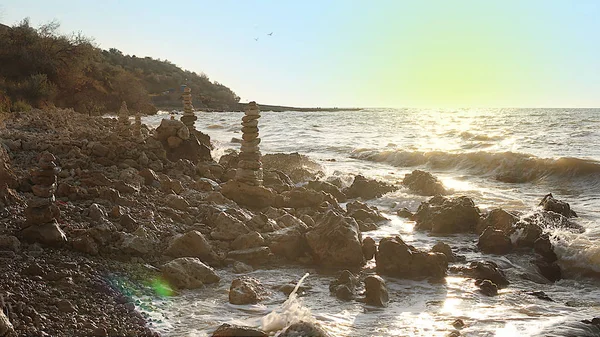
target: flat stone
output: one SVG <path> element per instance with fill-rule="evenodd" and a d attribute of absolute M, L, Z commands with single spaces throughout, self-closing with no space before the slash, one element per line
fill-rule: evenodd
<path fill-rule="evenodd" d="M 241 131 L 244 133 L 257 133 L 259 132 L 259 128 L 257 127 L 242 127 Z"/>
<path fill-rule="evenodd" d="M 242 122 L 241 125 L 245 127 L 257 127 L 258 125 L 258 119 L 257 119 L 246 122 Z"/>
<path fill-rule="evenodd" d="M 259 146 L 257 145 L 244 145 L 242 142 L 241 149 L 240 147 L 241 152 L 251 152 L 249 153 L 258 152 L 259 150 Z"/>
<path fill-rule="evenodd" d="M 49 198 L 53 196 L 57 186 L 55 182 L 54 184 L 48 186 L 40 185 L 33 185 L 32 187 L 32 191 L 35 196 L 43 198 Z"/>
<path fill-rule="evenodd" d="M 26 228 L 22 231 L 22 235 L 25 240 L 29 242 L 37 242 L 48 245 L 53 246 L 59 246 L 65 243 L 67 239 L 65 234 L 55 221 L 47 224 L 37 225 L 33 225 Z"/>
<path fill-rule="evenodd" d="M 259 119 L 261 117 L 260 113 L 259 115 L 246 115 L 242 117 L 242 121 L 244 122 L 248 122 L 250 121 Z"/>
<path fill-rule="evenodd" d="M 238 157 L 239 159 L 239 161 L 257 161 L 261 159 L 261 152 L 259 151 L 255 152 L 250 152 L 240 153 Z"/>
<path fill-rule="evenodd" d="M 238 169 L 258 170 L 259 169 L 262 167 L 262 163 L 259 161 L 239 161 L 237 167 L 238 165 Z"/>
<path fill-rule="evenodd" d="M 253 140 L 243 140 L 241 144 L 242 144 L 242 147 L 247 146 L 258 146 L 260 144 L 261 140 L 260 138 L 257 138 Z"/>
<path fill-rule="evenodd" d="M 242 139 L 245 140 L 250 141 L 258 138 L 259 137 L 259 133 L 245 133 L 242 135 Z"/>

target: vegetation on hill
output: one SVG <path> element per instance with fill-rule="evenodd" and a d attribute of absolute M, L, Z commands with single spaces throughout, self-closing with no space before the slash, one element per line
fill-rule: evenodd
<path fill-rule="evenodd" d="M 239 97 L 227 87 L 217 82 L 211 82 L 206 75 L 183 70 L 166 60 L 153 59 L 149 57 L 140 58 L 133 55 L 125 55 L 117 49 L 102 50 L 98 48 L 87 38 L 80 34 L 62 35 L 57 32 L 58 24 L 53 22 L 34 29 L 26 19 L 11 28 L 0 24 L 0 100 L 0 111 L 14 111 L 25 110 L 32 106 L 43 108 L 49 106 L 72 108 L 79 112 L 94 114 L 117 111 L 124 100 L 131 110 L 149 114 L 156 112 L 156 108 L 181 106 L 181 85 L 187 85 L 192 88 L 193 102 L 196 108 L 227 109 L 238 105 Z"/>

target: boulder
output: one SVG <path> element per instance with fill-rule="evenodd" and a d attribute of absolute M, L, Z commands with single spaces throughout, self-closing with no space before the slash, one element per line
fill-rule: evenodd
<path fill-rule="evenodd" d="M 331 337 L 328 333 L 316 323 L 302 321 L 292 324 L 281 334 L 277 337 Z"/>
<path fill-rule="evenodd" d="M 183 211 L 188 209 L 190 205 L 189 204 L 184 198 L 178 195 L 174 194 L 168 194 L 165 198 L 164 200 L 166 205 L 172 208 Z"/>
<path fill-rule="evenodd" d="M 319 192 L 301 187 L 296 187 L 289 191 L 283 192 L 276 200 L 276 207 L 297 208 L 312 207 L 316 207 L 320 205 L 326 200 L 324 192 Z"/>
<path fill-rule="evenodd" d="M 419 195 L 428 196 L 443 195 L 448 194 L 442 183 L 435 177 L 431 173 L 419 170 L 414 170 L 412 173 L 406 174 L 402 183 L 402 184 L 408 188 L 413 192 Z"/>
<path fill-rule="evenodd" d="M 265 245 L 265 240 L 261 234 L 253 230 L 252 232 L 238 236 L 231 244 L 231 248 L 235 250 L 239 250 L 258 247 Z"/>
<path fill-rule="evenodd" d="M 303 256 L 310 251 L 307 241 L 303 233 L 307 230 L 303 227 L 294 226 L 278 230 L 267 235 L 267 240 L 270 250 L 276 255 L 284 257 L 290 261 L 294 261 L 298 258 Z"/>
<path fill-rule="evenodd" d="M 193 230 L 182 235 L 178 235 L 173 238 L 164 253 L 164 255 L 170 256 L 175 258 L 182 257 L 194 257 L 198 258 L 204 262 L 210 264 L 214 264 L 218 259 L 211 245 L 201 232 Z"/>
<path fill-rule="evenodd" d="M 377 222 L 388 220 L 387 218 L 382 215 L 376 207 L 370 207 L 364 203 L 357 201 L 346 203 L 346 207 L 348 215 L 354 218 L 358 221 L 372 222 L 376 223 Z"/>
<path fill-rule="evenodd" d="M 139 174 L 144 180 L 145 185 L 150 186 L 154 186 L 158 185 L 159 179 L 158 175 L 151 169 L 150 168 L 146 168 L 140 171 L 139 170 Z"/>
<path fill-rule="evenodd" d="M 230 180 L 221 186 L 221 193 L 226 197 L 241 205 L 254 208 L 263 208 L 271 206 L 275 203 L 275 194 L 273 190 L 260 186 L 251 186 L 234 180 Z"/>
<path fill-rule="evenodd" d="M 547 261 L 543 259 L 536 259 L 534 263 L 541 275 L 553 283 L 562 279 L 562 272 L 560 267 L 556 261 L 552 262 Z"/>
<path fill-rule="evenodd" d="M 210 234 L 211 238 L 218 240 L 223 240 L 230 241 L 234 240 L 240 236 L 249 233 L 250 231 L 244 223 L 228 214 L 223 212 L 222 212 L 217 215 L 213 229 Z"/>
<path fill-rule="evenodd" d="M 454 253 L 449 245 L 441 241 L 439 241 L 432 247 L 431 252 L 435 252 L 444 254 L 446 257 L 448 262 L 455 262 L 459 259 L 458 258 Z"/>
<path fill-rule="evenodd" d="M 441 279 L 445 277 L 448 266 L 447 257 L 442 253 L 428 253 L 417 249 L 404 243 L 401 238 L 398 236 L 394 238 L 384 238 L 380 241 L 376 255 L 376 269 L 379 274 L 409 279 L 431 278 L 435 280 Z"/>
<path fill-rule="evenodd" d="M 521 247 L 533 247 L 535 241 L 541 236 L 543 232 L 541 227 L 535 222 L 526 220 L 521 220 L 516 223 L 509 234 L 512 238 L 516 238 L 516 246 Z"/>
<path fill-rule="evenodd" d="M 191 257 L 183 257 L 172 260 L 161 267 L 162 276 L 173 286 L 180 289 L 193 289 L 198 288 L 205 284 L 209 284 L 219 282 L 220 278 L 211 267 L 207 266 L 197 258 Z"/>
<path fill-rule="evenodd" d="M 248 277 L 241 277 L 233 280 L 229 291 L 229 303 L 239 305 L 251 304 L 255 304 L 262 300 L 262 293 L 264 293 L 262 286 L 258 280 L 254 278 Z"/>
<path fill-rule="evenodd" d="M 309 189 L 321 192 L 321 191 L 330 194 L 339 202 L 347 202 L 347 196 L 341 191 L 339 187 L 332 184 L 328 182 L 322 181 L 310 181 L 305 187 Z"/>
<path fill-rule="evenodd" d="M 509 234 L 512 230 L 513 226 L 519 221 L 519 217 L 502 209 L 499 208 L 491 210 L 477 225 L 476 228 L 476 233 L 480 235 L 488 227 L 492 227 L 493 229 L 500 230 L 506 234 Z"/>
<path fill-rule="evenodd" d="M 513 247 L 512 243 L 510 239 L 503 231 L 494 229 L 493 227 L 489 226 L 483 232 L 480 236 L 477 245 L 482 252 L 488 254 L 492 254 L 503 255 L 508 253 L 512 251 Z"/>
<path fill-rule="evenodd" d="M 234 273 L 239 274 L 243 274 L 251 272 L 254 270 L 253 267 L 247 264 L 240 261 L 235 261 L 232 269 Z"/>
<path fill-rule="evenodd" d="M 557 261 L 558 258 L 554 250 L 548 234 L 543 234 L 535 241 L 533 246 L 535 253 L 539 254 L 544 260 L 551 263 Z"/>
<path fill-rule="evenodd" d="M 228 324 L 226 323 L 220 326 L 213 332 L 212 337 L 268 337 L 268 334 L 261 330 L 249 327 Z"/>
<path fill-rule="evenodd" d="M 157 244 L 157 240 L 155 234 L 147 230 L 143 227 L 139 227 L 138 229 L 131 233 L 120 233 L 121 237 L 118 246 L 121 251 L 126 254 L 136 255 L 140 256 L 149 254 L 154 252 L 154 248 Z"/>
<path fill-rule="evenodd" d="M 561 200 L 558 200 L 553 197 L 552 193 L 549 193 L 542 199 L 539 205 L 546 211 L 551 211 L 562 215 L 568 218 L 577 217 L 577 214 L 571 209 L 569 204 Z"/>
<path fill-rule="evenodd" d="M 244 262 L 253 265 L 259 265 L 268 262 L 272 254 L 269 247 L 256 247 L 254 248 L 244 249 L 240 250 L 236 250 L 228 252 L 227 257 L 228 258 Z"/>
<path fill-rule="evenodd" d="M 98 245 L 93 238 L 89 235 L 82 235 L 72 241 L 72 246 L 74 250 L 91 255 L 96 255 L 99 253 L 99 249 Z"/>
<path fill-rule="evenodd" d="M 499 269 L 497 265 L 493 262 L 489 261 L 477 261 L 471 263 L 467 269 L 463 270 L 470 277 L 476 279 L 489 280 L 498 286 L 498 288 L 503 288 L 509 285 L 510 283 L 505 276 L 503 271 Z"/>
<path fill-rule="evenodd" d="M 39 225 L 32 225 L 24 229 L 21 234 L 22 238 L 26 241 L 34 243 L 36 242 L 55 247 L 61 246 L 67 242 L 67 238 L 65 234 L 56 222 L 52 222 Z"/>
<path fill-rule="evenodd" d="M 329 286 L 330 292 L 334 294 L 339 299 L 348 301 L 353 299 L 356 294 L 356 288 L 358 284 L 358 278 L 348 270 L 343 270 L 340 274 L 337 279 L 332 281 Z"/>
<path fill-rule="evenodd" d="M 415 215 L 416 225 L 416 229 L 429 230 L 433 233 L 442 234 L 473 232 L 480 219 L 480 213 L 478 209 L 470 198 L 463 196 L 455 198 L 448 198 L 437 196 L 420 205 Z"/>
<path fill-rule="evenodd" d="M 17 252 L 20 250 L 21 244 L 17 237 L 10 235 L 0 235 L 0 251 L 10 251 Z"/>
<path fill-rule="evenodd" d="M 363 254 L 365 258 L 365 260 L 369 261 L 370 260 L 374 257 L 377 251 L 377 247 L 376 243 L 374 239 L 370 237 L 365 237 L 367 238 L 363 239 L 362 246 Z"/>
<path fill-rule="evenodd" d="M 498 286 L 494 283 L 491 281 L 487 279 L 479 279 L 475 281 L 475 285 L 478 286 L 481 293 L 487 296 L 496 296 L 498 293 Z"/>
<path fill-rule="evenodd" d="M 384 280 L 380 276 L 376 275 L 369 275 L 364 279 L 365 289 L 365 303 L 369 305 L 381 307 L 387 307 L 389 301 L 389 297 L 386 285 Z"/>
<path fill-rule="evenodd" d="M 103 207 L 95 203 L 93 203 L 89 208 L 89 217 L 94 221 L 99 221 L 107 217 L 107 214 Z"/>
<path fill-rule="evenodd" d="M 345 189 L 344 192 L 348 198 L 361 198 L 365 200 L 373 199 L 380 197 L 384 194 L 397 190 L 397 187 L 372 179 L 368 179 L 361 175 L 357 175 L 354 180 L 351 186 Z"/>
<path fill-rule="evenodd" d="M 349 268 L 362 266 L 365 262 L 362 250 L 362 237 L 357 224 L 355 220 L 351 218 L 346 218 L 332 211 L 328 211 L 326 215 L 311 229 L 306 234 L 306 238 L 312 254 L 315 260 L 319 265 L 336 268 Z"/>

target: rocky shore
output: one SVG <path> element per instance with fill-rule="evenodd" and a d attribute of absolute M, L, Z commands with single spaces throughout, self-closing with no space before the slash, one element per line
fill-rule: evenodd
<path fill-rule="evenodd" d="M 0 131 L 2 146 L 0 150 L 0 290 L 2 310 L 0 317 L 0 336 L 156 336 L 135 300 L 140 295 L 177 296 L 177 290 L 201 288 L 206 284 L 220 282 L 219 269 L 230 268 L 241 275 L 230 284 L 229 301 L 233 304 L 258 303 L 266 296 L 259 281 L 243 274 L 263 266 L 300 265 L 333 269 L 340 275 L 330 283 L 331 294 L 343 300 L 356 300 L 372 306 L 385 307 L 389 300 L 384 277 L 442 282 L 447 274 L 471 277 L 483 296 L 500 296 L 497 291 L 512 284 L 500 267 L 489 260 L 467 261 L 452 247 L 442 241 L 426 252 L 407 244 L 398 235 L 377 241 L 363 235 L 388 219 L 366 202 L 404 186 L 415 194 L 432 196 L 414 214 L 406 209 L 397 214 L 414 220 L 416 229 L 440 236 L 458 233 L 474 233 L 480 236 L 473 249 L 496 255 L 518 252 L 530 256 L 539 273 L 525 276 L 542 283 L 555 282 L 563 277 L 547 230 L 558 226 L 574 231 L 582 231 L 569 205 L 548 195 L 542 198 L 538 212 L 528 217 L 508 210 L 496 209 L 483 213 L 469 197 L 451 195 L 433 175 L 416 170 L 394 186 L 357 175 L 349 187 L 336 179 L 324 180 L 318 164 L 301 154 L 261 154 L 259 150 L 259 109 L 251 107 L 239 126 L 244 135 L 241 151 L 229 153 L 213 161 L 209 136 L 195 130 L 191 122 L 165 118 L 155 130 L 137 122 L 132 126 L 124 106 L 118 119 L 85 116 L 69 110 L 37 110 L 9 115 Z M 326 332 L 313 322 L 294 322 L 279 336 L 327 336 Z M 215 328 L 214 336 L 267 336 L 265 332 L 253 328 L 225 325 Z M 459 336 L 461 327 L 470 322 L 456 322 L 454 336 Z M 376 269 L 364 269 L 366 262 L 375 258 Z"/>

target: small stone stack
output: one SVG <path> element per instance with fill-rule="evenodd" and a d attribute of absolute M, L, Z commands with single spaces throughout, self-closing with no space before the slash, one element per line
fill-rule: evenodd
<path fill-rule="evenodd" d="M 259 136 L 258 121 L 261 115 L 258 105 L 254 102 L 250 102 L 245 110 L 245 115 L 242 119 L 242 138 L 241 149 L 239 157 L 238 167 L 235 180 L 248 185 L 257 186 L 261 186 L 263 181 L 263 173 L 262 169 L 261 156 L 259 149 L 260 140 Z"/>
<path fill-rule="evenodd" d="M 124 100 L 118 113 L 118 121 L 119 125 L 118 128 L 119 133 L 123 136 L 130 136 L 131 134 L 129 117 L 129 113 L 126 102 Z"/>
<path fill-rule="evenodd" d="M 54 194 L 57 188 L 57 175 L 60 169 L 55 163 L 56 157 L 47 151 L 41 154 L 39 161 L 39 168 L 31 171 L 32 190 L 34 197 L 25 210 L 26 225 L 30 226 L 23 231 L 24 237 L 31 241 L 40 242 L 48 244 L 59 244 L 67 240 L 62 230 L 58 227 L 57 220 L 61 214 L 55 203 L 55 198 Z"/>
<path fill-rule="evenodd" d="M 184 111 L 183 115 L 180 120 L 186 125 L 191 133 L 196 130 L 194 124 L 197 119 L 194 113 L 194 109 L 192 103 L 191 88 L 185 87 L 182 95 L 183 101 Z"/>

